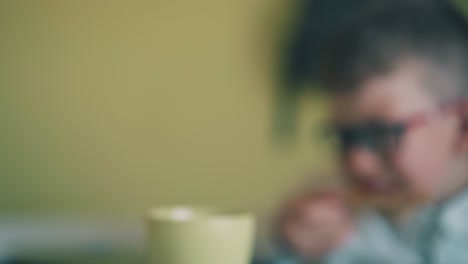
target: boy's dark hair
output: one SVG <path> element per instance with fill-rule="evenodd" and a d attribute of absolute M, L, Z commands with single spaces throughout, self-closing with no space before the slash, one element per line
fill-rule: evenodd
<path fill-rule="evenodd" d="M 441 87 L 456 93 L 461 93 L 468 88 L 468 25 L 463 17 L 449 1 L 428 1 L 395 0 L 391 1 L 376 1 L 377 5 L 369 8 L 349 21 L 348 25 L 333 38 L 326 51 L 322 66 L 322 78 L 327 88 L 333 91 L 342 91 L 350 89 L 354 89 L 367 80 L 391 72 L 397 64 L 407 59 L 414 59 L 434 66 L 440 71 L 451 74 L 450 79 L 455 78 L 456 87 Z"/>

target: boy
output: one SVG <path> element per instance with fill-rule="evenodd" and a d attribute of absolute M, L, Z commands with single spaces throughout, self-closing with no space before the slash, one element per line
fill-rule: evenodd
<path fill-rule="evenodd" d="M 390 1 L 384 6 L 378 6 L 349 22 L 347 26 L 329 45 L 323 69 L 323 81 L 331 100 L 331 110 L 334 129 L 339 142 L 340 155 L 349 187 L 359 192 L 373 210 L 359 218 L 355 241 L 350 246 L 338 247 L 326 256 L 325 263 L 354 264 L 457 264 L 468 263 L 468 120 L 468 107 L 465 95 L 468 90 L 468 27 L 461 16 L 450 7 L 448 1 Z"/>

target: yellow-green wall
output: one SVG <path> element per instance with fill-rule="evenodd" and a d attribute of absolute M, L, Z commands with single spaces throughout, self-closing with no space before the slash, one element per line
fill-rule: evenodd
<path fill-rule="evenodd" d="M 312 169 L 326 168 L 329 154 L 323 147 L 311 142 L 309 132 L 313 123 L 321 118 L 320 101 L 303 103 L 300 119 L 301 133 L 293 146 L 282 148 L 271 143 L 274 79 L 274 51 L 288 13 L 288 0 L 208 0 L 106 1 L 102 0 L 46 1 L 0 1 L 0 212 L 42 212 L 71 211 L 140 212 L 152 204 L 197 203 L 237 207 L 257 208 L 272 204 L 279 196 Z"/>

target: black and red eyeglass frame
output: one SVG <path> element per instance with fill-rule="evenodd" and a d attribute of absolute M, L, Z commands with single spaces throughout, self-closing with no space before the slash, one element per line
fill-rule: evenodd
<path fill-rule="evenodd" d="M 459 113 L 462 111 L 468 111 L 468 98 L 459 98 L 459 99 L 447 101 L 439 105 L 435 109 L 414 114 L 403 120 L 394 122 L 385 121 L 376 119 L 368 121 L 364 123 L 353 125 L 338 125 L 333 128 L 333 133 L 335 138 L 338 142 L 342 152 L 346 153 L 351 149 L 355 147 L 364 147 L 380 153 L 388 153 L 397 148 L 404 135 L 410 131 L 425 126 L 434 120 L 443 118 L 452 113 Z M 464 124 L 463 129 L 468 129 L 468 122 Z"/>

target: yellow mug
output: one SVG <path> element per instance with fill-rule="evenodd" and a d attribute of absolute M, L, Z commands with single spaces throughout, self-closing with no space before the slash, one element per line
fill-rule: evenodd
<path fill-rule="evenodd" d="M 249 212 L 227 212 L 210 208 L 180 207 L 163 207 L 151 209 L 147 219 L 147 244 L 149 264 L 247 264 L 251 262 L 255 229 L 255 217 Z"/>

